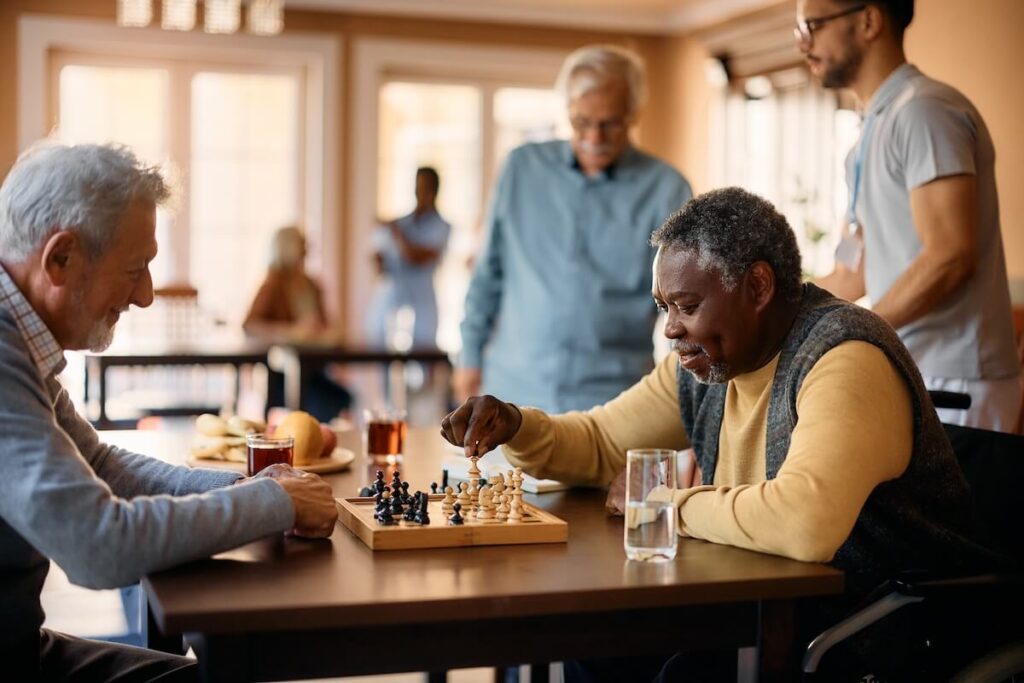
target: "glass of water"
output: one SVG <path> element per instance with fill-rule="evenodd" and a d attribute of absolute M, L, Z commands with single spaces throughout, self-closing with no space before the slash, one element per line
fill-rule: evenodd
<path fill-rule="evenodd" d="M 628 559 L 646 561 L 667 561 L 675 558 L 677 545 L 676 523 L 677 513 L 674 502 L 674 495 L 677 487 L 676 472 L 677 451 L 660 449 L 636 449 L 627 451 L 626 509 L 624 545 Z"/>

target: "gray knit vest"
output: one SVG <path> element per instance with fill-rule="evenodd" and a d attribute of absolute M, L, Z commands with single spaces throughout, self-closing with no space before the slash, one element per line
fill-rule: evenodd
<path fill-rule="evenodd" d="M 804 379 L 823 354 L 844 341 L 859 340 L 873 344 L 885 353 L 907 384 L 913 404 L 913 450 L 907 470 L 899 478 L 878 485 L 867 500 L 848 539 L 840 547 L 831 564 L 850 572 L 885 576 L 901 570 L 970 568 L 989 561 L 989 552 L 971 540 L 975 530 L 968 487 L 915 364 L 892 328 L 872 312 L 844 301 L 811 284 L 805 284 L 799 313 L 783 343 L 773 383 L 767 417 L 766 450 L 766 480 L 775 478 L 788 453 L 792 432 L 800 419 L 795 404 Z M 702 470 L 704 484 L 712 484 L 717 461 L 720 430 L 724 413 L 727 384 L 708 385 L 699 383 L 681 367 L 678 374 L 680 413 Z"/>

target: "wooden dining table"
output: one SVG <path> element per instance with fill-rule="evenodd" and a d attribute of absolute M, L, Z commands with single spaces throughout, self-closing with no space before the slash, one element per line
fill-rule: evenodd
<path fill-rule="evenodd" d="M 148 576 L 142 581 L 154 624 L 165 635 L 184 634 L 197 653 L 203 681 L 256 681 L 451 669 L 720 648 L 754 648 L 754 670 L 761 668 L 761 681 L 772 679 L 771 653 L 780 651 L 772 636 L 782 633 L 795 600 L 841 593 L 844 575 L 834 568 L 683 538 L 674 562 L 646 563 L 627 560 L 623 550 L 623 519 L 606 514 L 603 491 L 589 488 L 525 496 L 525 500 L 569 522 L 568 543 L 372 551 L 339 523 L 330 539 L 306 540 L 275 535 L 219 555 Z M 425 489 L 442 477 L 442 459 L 451 453 L 435 429 L 411 429 L 400 470 L 413 489 Z M 153 432 L 108 432 L 106 441 L 178 463 L 184 459 L 188 435 Z M 356 461 L 348 471 L 326 476 L 337 497 L 351 497 L 372 480 L 379 466 L 365 460 L 357 431 L 341 434 L 340 445 L 357 451 Z M 381 465 L 389 481 L 393 470 Z"/>

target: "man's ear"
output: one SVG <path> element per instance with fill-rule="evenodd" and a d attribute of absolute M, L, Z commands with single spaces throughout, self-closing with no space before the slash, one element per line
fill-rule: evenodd
<path fill-rule="evenodd" d="M 83 258 L 80 239 L 73 231 L 61 230 L 52 234 L 44 244 L 41 257 L 43 270 L 52 286 L 64 286 L 72 274 L 81 269 Z"/>
<path fill-rule="evenodd" d="M 774 271 L 768 263 L 763 261 L 756 261 L 747 271 L 745 286 L 756 311 L 760 312 L 775 298 L 776 290 L 776 283 Z"/>
<path fill-rule="evenodd" d="M 871 41 L 877 39 L 882 32 L 886 29 L 886 24 L 889 20 L 889 18 L 882 9 L 874 5 L 868 4 L 864 9 L 861 25 L 864 36 Z"/>

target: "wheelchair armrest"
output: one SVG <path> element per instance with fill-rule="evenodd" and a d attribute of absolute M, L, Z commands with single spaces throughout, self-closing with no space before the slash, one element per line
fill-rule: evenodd
<path fill-rule="evenodd" d="M 908 596 L 924 598 L 953 596 L 960 592 L 976 591 L 985 589 L 1002 590 L 1024 589 L 1024 573 L 995 573 L 964 575 L 942 575 L 926 572 L 905 572 L 889 581 L 889 587 L 895 592 Z"/>

